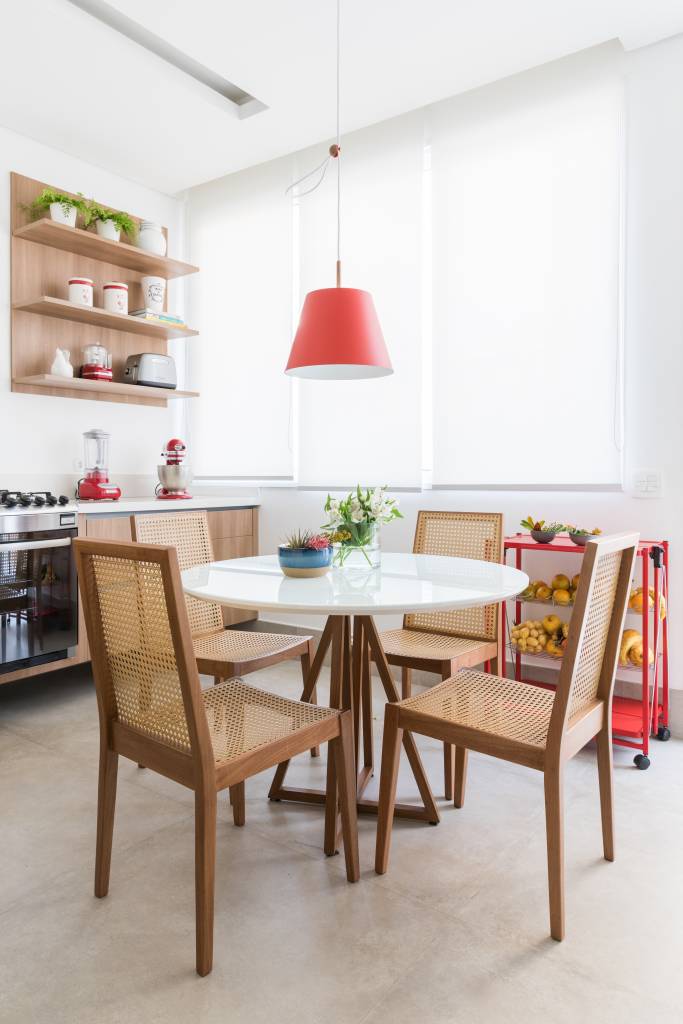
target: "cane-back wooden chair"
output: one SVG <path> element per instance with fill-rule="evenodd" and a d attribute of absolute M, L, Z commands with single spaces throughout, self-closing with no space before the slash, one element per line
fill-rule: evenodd
<path fill-rule="evenodd" d="M 404 729 L 453 744 L 456 748 L 455 807 L 463 807 L 468 753 L 469 749 L 542 771 L 544 778 L 551 936 L 560 941 L 565 935 L 564 878 L 563 765 L 591 740 L 596 737 L 604 858 L 614 860 L 612 789 L 612 698 L 621 636 L 639 537 L 633 533 L 604 538 L 587 544 L 567 645 L 555 691 L 467 669 L 417 696 L 386 706 L 375 870 L 381 874 L 387 871 L 400 747 Z"/>
<path fill-rule="evenodd" d="M 411 693 L 411 674 L 413 669 L 438 674 L 443 680 L 452 677 L 459 669 L 482 665 L 489 671 L 498 672 L 500 622 L 500 605 L 443 612 L 439 611 L 405 615 L 402 628 L 382 632 L 380 636 L 389 664 L 402 667 L 402 697 L 407 698 Z M 418 511 L 413 553 L 476 559 L 501 563 L 503 556 L 503 516 L 499 513 L 432 511 Z M 444 743 L 444 789 L 447 800 L 453 799 L 454 755 L 452 745 Z"/>
<path fill-rule="evenodd" d="M 197 664 L 200 673 L 213 675 L 216 683 L 226 678 L 244 675 L 287 660 L 299 658 L 305 687 L 312 660 L 312 637 L 306 636 L 224 628 L 221 605 L 187 596 L 186 601 Z M 205 510 L 154 515 L 131 515 L 131 533 L 134 540 L 147 544 L 163 544 L 176 546 L 181 571 L 214 560 L 207 515 Z M 313 748 L 310 755 L 318 757 L 319 749 Z M 315 689 L 311 697 L 312 704 L 316 702 Z"/>
<path fill-rule="evenodd" d="M 350 882 L 359 878 L 351 713 L 286 699 L 232 679 L 201 690 L 175 547 L 123 542 L 77 540 L 74 545 L 96 688 L 100 723 L 100 751 L 95 875 L 95 896 L 104 897 L 108 892 L 119 754 L 138 762 L 195 791 L 196 970 L 202 976 L 210 972 L 212 964 L 217 793 L 320 743 L 329 742 L 328 799 L 336 807 L 340 800 L 347 875 Z M 336 839 L 326 833 L 326 844 L 333 847 Z"/>

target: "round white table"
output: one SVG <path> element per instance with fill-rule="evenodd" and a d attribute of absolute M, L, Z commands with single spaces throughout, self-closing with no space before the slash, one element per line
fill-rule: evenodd
<path fill-rule="evenodd" d="M 400 698 L 372 617 L 378 614 L 414 613 L 475 607 L 501 602 L 520 593 L 528 584 L 528 577 L 520 570 L 501 564 L 470 559 L 416 554 L 383 553 L 378 570 L 334 569 L 325 576 L 311 579 L 289 578 L 282 575 L 276 555 L 241 558 L 199 565 L 181 573 L 185 592 L 197 598 L 232 607 L 328 616 L 301 700 L 309 700 L 314 691 L 326 652 L 332 646 L 330 705 L 353 711 L 357 767 L 362 714 L 363 761 L 358 774 L 358 811 L 376 814 L 376 801 L 363 799 L 363 792 L 373 772 L 370 657 L 375 661 L 388 701 L 397 702 Z M 422 798 L 422 806 L 396 805 L 396 815 L 438 823 L 439 814 L 412 736 L 405 732 L 403 743 Z M 268 796 L 275 800 L 290 799 L 324 804 L 325 792 L 283 787 L 287 764 L 279 765 Z M 334 814 L 325 826 L 336 833 L 337 823 Z"/>

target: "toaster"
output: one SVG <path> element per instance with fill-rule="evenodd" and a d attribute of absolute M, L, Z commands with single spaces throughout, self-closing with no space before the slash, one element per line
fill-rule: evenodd
<path fill-rule="evenodd" d="M 140 353 L 129 356 L 126 361 L 124 377 L 126 383 L 173 389 L 177 387 L 176 369 L 173 358 L 167 355 L 152 353 Z"/>

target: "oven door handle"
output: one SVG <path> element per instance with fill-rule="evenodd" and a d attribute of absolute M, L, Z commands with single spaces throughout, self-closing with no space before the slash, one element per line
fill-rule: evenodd
<path fill-rule="evenodd" d="M 52 540 L 48 539 L 32 541 L 23 541 L 0 543 L 0 553 L 15 551 L 27 551 L 51 548 L 66 547 L 71 546 L 71 537 L 57 538 Z"/>

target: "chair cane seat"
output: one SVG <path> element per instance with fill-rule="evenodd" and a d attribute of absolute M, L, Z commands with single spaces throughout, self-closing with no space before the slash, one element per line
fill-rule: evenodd
<path fill-rule="evenodd" d="M 399 702 L 401 708 L 504 738 L 544 748 L 556 693 L 536 686 L 473 670 L 462 670 L 450 678 L 421 693 Z"/>
<path fill-rule="evenodd" d="M 277 657 L 289 651 L 292 656 L 306 652 L 310 636 L 290 635 L 268 632 L 255 632 L 248 630 L 239 630 L 227 629 L 220 632 L 193 638 L 193 646 L 197 660 L 218 661 L 242 664 L 272 656 Z"/>
<path fill-rule="evenodd" d="M 394 657 L 441 661 L 459 658 L 470 658 L 480 653 L 481 657 L 473 663 L 480 663 L 496 655 L 496 642 L 485 641 L 404 628 L 380 632 L 380 640 L 388 659 Z"/>
<path fill-rule="evenodd" d="M 209 726 L 212 745 L 216 762 L 222 763 L 254 749 L 290 735 L 306 727 L 338 716 L 338 711 L 312 704 L 300 702 L 269 693 L 248 685 L 240 680 L 232 679 L 202 691 L 202 696 Z"/>

